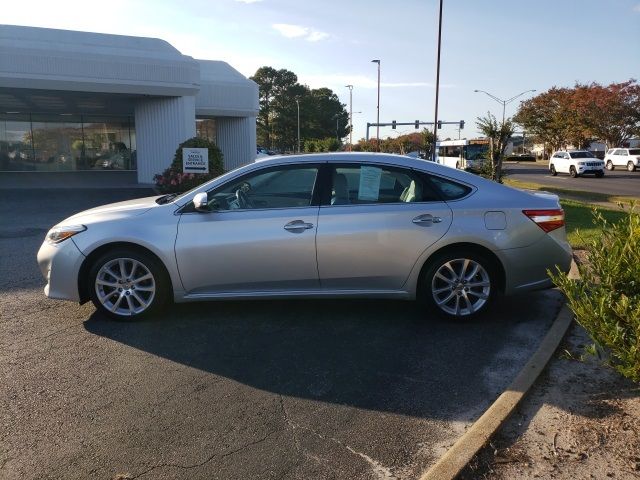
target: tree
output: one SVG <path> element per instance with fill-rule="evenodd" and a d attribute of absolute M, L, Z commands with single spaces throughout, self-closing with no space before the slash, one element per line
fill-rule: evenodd
<path fill-rule="evenodd" d="M 570 89 L 554 87 L 547 91 L 523 102 L 513 120 L 529 132 L 536 136 L 552 150 L 558 149 L 567 145 L 570 137 L 571 123 L 569 119 L 570 105 Z"/>
<path fill-rule="evenodd" d="M 490 151 L 489 156 L 491 163 L 491 169 L 490 176 L 494 181 L 501 182 L 502 176 L 502 164 L 504 153 L 508 143 L 514 132 L 514 125 L 511 118 L 507 118 L 504 122 L 498 124 L 495 116 L 488 112 L 486 117 L 478 117 L 476 124 L 479 131 L 489 138 L 490 142 Z"/>
<path fill-rule="evenodd" d="M 622 146 L 627 140 L 640 133 L 640 86 L 633 80 L 620 83 L 613 83 L 607 86 L 603 86 L 595 82 L 588 85 L 584 84 L 577 84 L 573 90 L 572 101 L 572 109 L 582 123 L 581 128 L 583 128 L 588 136 L 604 141 L 609 146 Z"/>
<path fill-rule="evenodd" d="M 259 68 L 251 79 L 259 85 L 260 110 L 257 121 L 257 135 L 258 143 L 282 150 L 294 150 L 297 143 L 298 112 L 296 100 L 300 105 L 300 131 L 302 142 L 306 139 L 322 139 L 331 137 L 341 139 L 349 133 L 347 112 L 335 93 L 327 88 L 312 89 L 298 83 L 296 74 L 286 69 L 277 70 L 267 66 Z"/>
<path fill-rule="evenodd" d="M 519 124 L 543 141 L 553 150 L 572 145 L 579 148 L 585 148 L 592 139 L 602 140 L 609 146 L 620 146 L 635 135 L 640 135 L 640 87 L 634 79 L 620 83 L 614 83 L 604 86 L 594 82 L 590 84 L 577 84 L 572 88 L 562 88 L 554 87 L 522 103 L 514 119 Z"/>

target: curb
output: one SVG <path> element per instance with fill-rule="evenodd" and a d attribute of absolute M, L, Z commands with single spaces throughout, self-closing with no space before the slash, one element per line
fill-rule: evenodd
<path fill-rule="evenodd" d="M 573 319 L 573 314 L 565 303 L 561 309 L 550 329 L 543 339 L 539 347 L 511 384 L 467 431 L 428 471 L 420 476 L 420 480 L 454 480 L 462 471 L 478 452 L 502 426 L 531 387 L 545 367 L 558 347 Z M 578 273 L 576 264 L 572 261 L 571 270 L 569 274 L 570 278 L 576 278 Z"/>

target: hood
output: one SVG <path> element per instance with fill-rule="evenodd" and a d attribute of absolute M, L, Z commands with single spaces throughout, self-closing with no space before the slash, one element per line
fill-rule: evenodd
<path fill-rule="evenodd" d="M 161 196 L 148 197 L 114 203 L 101 206 L 86 210 L 75 214 L 59 223 L 59 225 L 94 223 L 100 221 L 110 220 L 138 216 L 157 206 L 156 200 Z"/>

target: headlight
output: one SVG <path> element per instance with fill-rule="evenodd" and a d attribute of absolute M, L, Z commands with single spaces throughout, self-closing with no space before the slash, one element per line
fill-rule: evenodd
<path fill-rule="evenodd" d="M 56 244 L 61 242 L 87 229 L 85 225 L 73 225 L 71 226 L 66 226 L 54 227 L 47 233 L 46 237 L 46 241 L 51 244 Z"/>
<path fill-rule="evenodd" d="M 585 162 L 578 162 L 579 167 L 580 166 L 584 166 L 585 164 Z"/>

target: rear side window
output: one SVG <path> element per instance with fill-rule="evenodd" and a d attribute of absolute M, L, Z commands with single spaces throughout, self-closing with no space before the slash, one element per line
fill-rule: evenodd
<path fill-rule="evenodd" d="M 466 185 L 444 178 L 433 176 L 429 176 L 431 182 L 439 192 L 442 198 L 446 200 L 455 200 L 460 199 L 468 195 L 472 190 L 472 188 Z"/>
<path fill-rule="evenodd" d="M 330 205 L 363 204 L 392 203 L 406 203 L 440 201 L 440 199 L 429 183 L 423 179 L 421 175 L 410 169 L 376 165 L 360 164 L 356 165 L 337 165 L 332 168 Z"/>
<path fill-rule="evenodd" d="M 630 149 L 629 151 L 629 155 L 640 155 L 640 149 Z"/>

